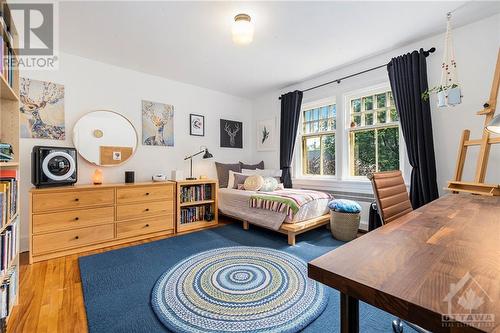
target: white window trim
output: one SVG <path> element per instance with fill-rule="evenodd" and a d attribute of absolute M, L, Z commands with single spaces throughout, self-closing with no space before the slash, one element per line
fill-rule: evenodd
<path fill-rule="evenodd" d="M 350 118 L 350 99 L 378 93 L 390 90 L 390 85 L 388 81 L 380 84 L 370 86 L 355 90 L 342 94 L 341 99 L 334 95 L 330 97 L 312 101 L 302 105 L 299 123 L 299 127 L 295 147 L 294 159 L 292 166 L 292 173 L 294 185 L 301 187 L 313 187 L 319 189 L 330 189 L 334 188 L 339 191 L 351 191 L 363 193 L 372 193 L 370 181 L 365 176 L 349 176 L 349 140 Z M 335 156 L 336 170 L 336 175 L 332 176 L 315 175 L 302 175 L 302 137 L 303 131 L 302 124 L 303 110 L 326 105 L 332 103 L 336 104 L 336 128 L 335 132 L 336 148 Z M 401 129 L 399 125 L 399 134 L 400 142 L 399 146 L 400 162 L 400 168 L 406 181 L 410 181 L 406 172 L 410 170 L 404 140 Z"/>
<path fill-rule="evenodd" d="M 326 180 L 337 179 L 338 171 L 336 167 L 336 175 L 331 176 L 319 175 L 304 175 L 302 166 L 303 154 L 302 144 L 303 130 L 303 115 L 305 110 L 312 109 L 328 105 L 335 104 L 336 106 L 336 129 L 332 132 L 335 133 L 335 140 L 337 140 L 338 114 L 338 108 L 336 104 L 336 96 L 330 97 L 312 101 L 307 103 L 302 104 L 300 113 L 299 124 L 295 145 L 294 157 L 292 166 L 293 170 L 292 175 L 294 179 Z M 337 166 L 338 159 L 337 157 L 337 153 L 335 153 L 335 166 Z M 337 142 L 335 147 L 337 150 Z"/>

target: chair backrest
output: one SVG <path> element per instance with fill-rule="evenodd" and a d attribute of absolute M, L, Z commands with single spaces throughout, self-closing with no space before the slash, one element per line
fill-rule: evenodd
<path fill-rule="evenodd" d="M 413 210 L 411 204 L 401 171 L 382 172 L 370 174 L 368 177 L 371 181 L 375 197 L 378 207 L 378 211 L 384 224 L 388 223 L 412 211 Z"/>

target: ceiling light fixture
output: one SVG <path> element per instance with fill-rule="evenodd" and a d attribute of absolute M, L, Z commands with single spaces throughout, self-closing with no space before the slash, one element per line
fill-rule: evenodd
<path fill-rule="evenodd" d="M 251 21 L 251 17 L 247 14 L 239 14 L 234 17 L 234 21 L 232 29 L 232 38 L 234 43 L 245 45 L 251 43 L 253 40 L 254 29 L 253 24 Z"/>

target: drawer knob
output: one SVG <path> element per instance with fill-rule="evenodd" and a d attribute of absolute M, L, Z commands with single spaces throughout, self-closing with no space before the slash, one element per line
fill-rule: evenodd
<path fill-rule="evenodd" d="M 146 208 L 145 210 L 146 212 L 149 211 L 149 208 Z"/>
<path fill-rule="evenodd" d="M 75 236 L 75 239 L 78 240 L 79 238 L 79 236 Z"/>
<path fill-rule="evenodd" d="M 79 219 L 79 217 L 75 217 L 75 221 L 78 221 Z"/>
<path fill-rule="evenodd" d="M 146 224 L 145 227 L 149 227 L 149 224 Z"/>
<path fill-rule="evenodd" d="M 74 201 L 78 202 L 79 200 L 79 198 L 75 198 Z"/>
<path fill-rule="evenodd" d="M 148 192 L 146 192 L 146 195 L 150 195 L 150 193 Z"/>

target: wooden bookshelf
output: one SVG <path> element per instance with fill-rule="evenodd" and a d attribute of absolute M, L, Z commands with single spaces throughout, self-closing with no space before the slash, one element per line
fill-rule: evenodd
<path fill-rule="evenodd" d="M 210 226 L 216 225 L 218 222 L 218 215 L 217 196 L 218 184 L 217 180 L 205 179 L 201 180 L 189 180 L 177 181 L 177 214 L 176 231 L 177 233 L 195 230 Z M 197 207 L 209 207 L 210 211 L 214 218 L 208 222 L 205 217 L 188 222 L 183 219 L 183 210 L 196 208 Z M 184 189 L 196 187 L 201 188 L 199 187 L 206 186 L 206 190 L 204 192 L 205 196 L 201 197 L 191 197 L 187 200 L 189 198 L 184 197 Z"/>
<path fill-rule="evenodd" d="M 20 170 L 19 129 L 20 125 L 19 104 L 19 70 L 17 66 L 17 61 L 13 61 L 12 85 L 9 85 L 7 77 L 0 70 L 0 142 L 11 144 L 13 149 L 13 160 L 6 162 L 0 162 L 0 170 L 13 169 L 17 170 L 17 176 L 18 180 L 17 187 L 17 212 L 11 216 L 9 220 L 0 229 L 0 233 L 5 232 L 6 228 L 12 225 L 13 223 L 20 220 L 19 214 L 20 208 L 19 194 L 20 190 Z M 6 273 L 0 276 L 0 283 L 3 283 L 10 277 L 9 272 L 13 270 L 17 270 L 17 278 L 15 282 L 15 295 L 9 305 L 8 317 L 6 321 L 8 330 L 10 316 L 13 307 L 19 303 L 19 251 L 20 223 L 17 222 L 17 241 L 15 245 L 15 252 L 7 268 Z M 5 27 L 9 27 L 13 42 L 11 46 L 14 50 L 13 55 L 14 59 L 17 59 L 15 52 L 19 44 L 18 34 L 13 22 L 9 8 L 5 0 L 0 0 L 0 8 L 5 23 Z M 0 35 L 5 46 L 8 34 L 4 28 L 0 26 Z M 7 66 L 5 61 L 3 67 Z M 1 58 L 4 60 L 5 56 Z"/>

